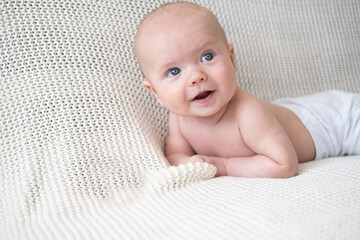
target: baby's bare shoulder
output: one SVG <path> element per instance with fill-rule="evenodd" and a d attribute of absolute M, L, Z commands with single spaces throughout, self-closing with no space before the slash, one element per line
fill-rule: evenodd
<path fill-rule="evenodd" d="M 271 113 L 272 109 L 272 108 L 271 104 L 266 102 L 247 92 L 243 90 L 239 90 L 237 94 L 236 103 L 235 105 L 237 116 L 240 121 L 244 121 L 247 122 L 252 120 L 253 119 L 257 119 L 265 114 L 265 115 Z"/>

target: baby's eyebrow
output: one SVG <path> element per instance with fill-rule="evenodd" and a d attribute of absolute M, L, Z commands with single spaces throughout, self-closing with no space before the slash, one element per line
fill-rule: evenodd
<path fill-rule="evenodd" d="M 169 70 L 171 68 L 176 67 L 177 63 L 176 61 L 172 60 L 171 61 L 167 61 L 160 65 L 159 69 L 161 72 L 165 72 Z"/>

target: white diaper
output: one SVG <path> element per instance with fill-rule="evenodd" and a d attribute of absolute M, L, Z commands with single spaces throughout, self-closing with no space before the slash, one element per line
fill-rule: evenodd
<path fill-rule="evenodd" d="M 360 94 L 337 91 L 328 91 L 308 96 L 296 98 L 286 98 L 273 101 L 274 104 L 283 106 L 293 111 L 302 121 L 309 131 L 315 144 L 316 151 L 316 155 L 315 159 L 319 159 L 344 155 L 353 155 L 360 154 Z"/>

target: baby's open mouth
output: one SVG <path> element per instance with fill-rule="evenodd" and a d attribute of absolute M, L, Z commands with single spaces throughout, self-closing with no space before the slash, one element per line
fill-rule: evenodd
<path fill-rule="evenodd" d="M 207 91 L 203 92 L 197 95 L 193 100 L 200 100 L 205 99 L 213 93 L 213 91 Z"/>

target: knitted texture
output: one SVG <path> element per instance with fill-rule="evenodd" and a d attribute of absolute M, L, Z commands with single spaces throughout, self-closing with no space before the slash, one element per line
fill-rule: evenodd
<path fill-rule="evenodd" d="M 287 239 L 332 238 L 351 239 L 360 238 L 360 156 L 355 156 L 322 160 L 301 165 L 298 177 L 284 180 L 269 179 L 213 178 L 216 168 L 207 164 L 191 164 L 170 168 L 162 153 L 167 132 L 167 113 L 142 86 L 142 77 L 133 53 L 133 38 L 141 19 L 150 11 L 166 1 L 125 0 L 91 1 L 64 0 L 36 1 L 7 0 L 0 3 L 0 239 L 211 239 L 266 238 Z M 236 54 L 238 85 L 260 97 L 269 100 L 280 97 L 297 96 L 329 89 L 337 89 L 360 92 L 360 5 L 358 1 L 300 1 L 292 0 L 270 1 L 263 0 L 223 1 L 200 0 L 195 1 L 209 8 L 217 15 L 227 34 L 228 40 L 234 44 Z"/>

